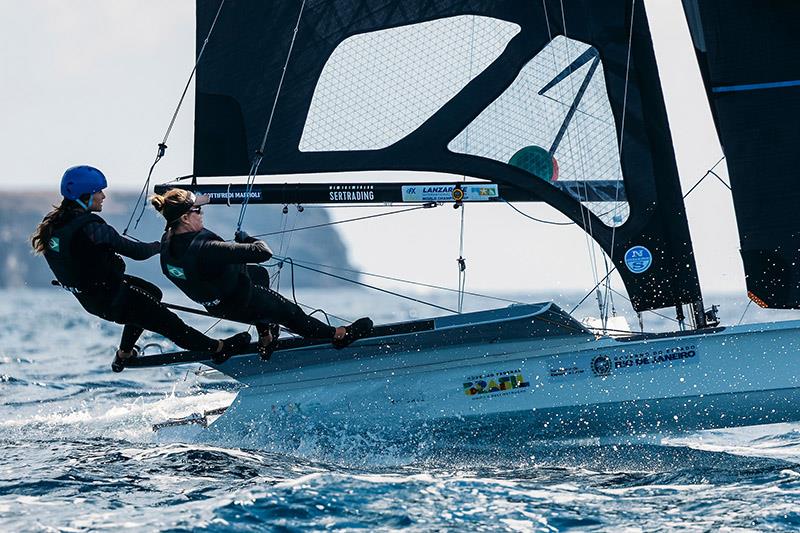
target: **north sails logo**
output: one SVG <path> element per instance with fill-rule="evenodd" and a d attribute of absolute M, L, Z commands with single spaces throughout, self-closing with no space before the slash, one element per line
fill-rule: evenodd
<path fill-rule="evenodd" d="M 369 201 L 374 201 L 375 199 L 374 193 L 372 185 L 334 185 L 329 187 L 329 200 L 336 202 Z"/>
<path fill-rule="evenodd" d="M 60 243 L 59 238 L 55 237 L 53 237 L 49 240 L 48 244 L 49 248 L 53 251 L 58 252 L 60 251 Z"/>
<path fill-rule="evenodd" d="M 186 280 L 187 279 L 185 273 L 183 269 L 179 267 L 167 264 L 167 269 L 169 275 L 175 278 Z"/>

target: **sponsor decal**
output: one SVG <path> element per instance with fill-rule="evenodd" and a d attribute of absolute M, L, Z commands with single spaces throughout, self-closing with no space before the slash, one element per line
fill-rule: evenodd
<path fill-rule="evenodd" d="M 598 355 L 593 358 L 591 362 L 591 368 L 594 375 L 599 376 L 606 376 L 610 374 L 612 367 L 612 361 L 608 356 L 604 355 Z"/>
<path fill-rule="evenodd" d="M 274 413 L 293 414 L 298 413 L 302 413 L 301 404 L 295 402 L 291 402 L 286 404 L 271 404 L 271 411 Z"/>
<path fill-rule="evenodd" d="M 454 192 L 456 188 L 455 184 L 431 184 L 426 185 L 402 186 L 402 200 L 405 202 L 451 202 L 455 200 Z M 459 189 L 464 196 L 458 201 L 487 201 L 492 198 L 497 198 L 499 195 L 498 185 L 494 184 L 468 184 L 464 183 L 459 185 Z"/>
<path fill-rule="evenodd" d="M 60 241 L 58 237 L 51 237 L 48 243 L 49 248 L 53 251 L 56 252 L 60 252 Z"/>
<path fill-rule="evenodd" d="M 602 378 L 631 371 L 654 370 L 673 367 L 677 365 L 695 364 L 699 362 L 699 351 L 696 345 L 691 344 L 637 351 L 622 351 L 615 353 L 594 355 L 590 354 L 578 355 L 571 359 L 563 361 L 559 361 L 549 369 L 550 380 L 575 379 L 581 378 L 598 377 Z"/>
<path fill-rule="evenodd" d="M 644 246 L 632 246 L 625 254 L 624 259 L 626 267 L 634 274 L 639 274 L 648 270 L 652 264 L 653 260 L 651 252 Z"/>
<path fill-rule="evenodd" d="M 365 201 L 367 202 L 375 200 L 374 190 L 372 185 L 333 185 L 329 187 L 329 200 L 333 202 L 354 202 Z"/>
<path fill-rule="evenodd" d="M 582 376 L 587 371 L 576 363 L 572 363 L 570 364 L 565 364 L 562 366 L 554 367 L 549 369 L 549 374 L 550 378 L 560 378 L 570 376 Z"/>
<path fill-rule="evenodd" d="M 175 278 L 186 280 L 185 272 L 182 268 L 168 264 L 167 265 L 167 270 L 169 275 Z"/>
<path fill-rule="evenodd" d="M 656 350 L 633 354 L 618 355 L 613 358 L 613 365 L 614 371 L 630 368 L 661 366 L 670 366 L 669 363 L 676 362 L 682 362 L 688 360 L 696 360 L 698 353 L 695 345 L 689 345 L 684 347 L 677 347 L 665 350 Z"/>
<path fill-rule="evenodd" d="M 249 193 L 246 191 L 239 192 L 208 192 L 203 194 L 207 195 L 211 199 L 220 199 L 224 200 L 241 199 L 248 197 L 251 199 L 260 199 L 262 195 L 261 191 L 250 191 Z"/>
<path fill-rule="evenodd" d="M 493 397 L 519 393 L 524 389 L 530 387 L 530 383 L 525 380 L 521 369 L 510 370 L 477 375 L 467 377 L 463 383 L 463 390 L 465 395 L 477 399 L 488 397 Z"/>

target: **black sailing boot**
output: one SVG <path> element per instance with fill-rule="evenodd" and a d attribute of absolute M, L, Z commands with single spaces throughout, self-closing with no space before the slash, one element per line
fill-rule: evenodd
<path fill-rule="evenodd" d="M 246 348 L 250 344 L 251 338 L 249 332 L 241 332 L 222 340 L 223 345 L 221 350 L 212 354 L 211 358 L 214 363 L 219 364 L 223 363 L 229 359 L 232 356 Z"/>
<path fill-rule="evenodd" d="M 356 340 L 370 335 L 373 328 L 373 321 L 369 318 L 365 317 L 357 320 L 345 327 L 345 334 L 341 339 L 334 338 L 332 341 L 333 346 L 337 349 L 341 349 L 346 347 Z"/>
<path fill-rule="evenodd" d="M 138 356 L 139 352 L 139 346 L 134 346 L 130 352 L 125 352 L 120 349 L 116 350 L 115 357 L 111 365 L 112 371 L 116 373 L 122 372 L 129 361 Z"/>
<path fill-rule="evenodd" d="M 270 324 L 264 325 L 263 324 L 255 326 L 259 334 L 258 350 L 261 360 L 268 361 L 277 346 L 280 333 L 280 328 L 279 324 Z"/>

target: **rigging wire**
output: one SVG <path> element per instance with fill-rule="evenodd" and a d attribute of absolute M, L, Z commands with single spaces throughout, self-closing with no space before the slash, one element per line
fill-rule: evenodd
<path fill-rule="evenodd" d="M 714 170 L 725 158 L 724 154 L 701 178 L 697 181 L 683 197 L 684 199 L 698 187 L 709 175 L 713 175 L 724 185 L 731 191 L 731 187 L 714 172 Z"/>
<path fill-rule="evenodd" d="M 626 64 L 621 121 L 619 136 L 619 140 L 618 155 L 621 167 L 622 159 L 627 103 L 629 84 L 631 51 L 636 0 L 631 0 L 631 14 L 629 28 L 628 48 L 626 58 Z M 607 323 L 607 318 L 609 299 L 612 308 L 614 307 L 610 283 L 610 276 L 606 276 L 605 295 L 607 299 L 605 307 L 607 313 L 603 318 L 603 323 Z M 613 264 L 613 257 L 617 225 L 613 225 L 611 235 L 611 245 L 609 249 L 609 257 Z M 614 213 L 611 220 L 616 220 L 619 207 L 619 182 L 615 188 Z M 608 262 L 604 254 L 604 261 L 607 274 L 608 272 Z"/>
<path fill-rule="evenodd" d="M 466 260 L 464 257 L 464 235 L 466 206 L 462 202 L 458 202 L 453 206 L 461 209 L 460 216 L 459 243 L 459 255 L 456 261 L 457 263 L 458 274 L 457 285 L 458 289 L 457 306 L 459 315 L 463 312 L 464 294 L 466 286 Z M 473 15 L 471 21 L 470 45 L 469 56 L 469 68 L 468 77 L 472 80 L 472 72 L 474 64 L 475 33 L 475 26 L 476 16 Z M 470 124 L 468 124 L 464 131 L 464 144 L 463 149 L 465 153 L 469 153 L 470 141 Z M 462 184 L 467 181 L 466 174 L 462 174 Z"/>
<path fill-rule="evenodd" d="M 283 229 L 279 231 L 270 232 L 253 235 L 255 237 L 261 237 L 277 235 L 310 229 L 314 229 L 324 227 L 351 222 L 364 220 L 386 216 L 435 207 L 439 204 L 432 203 L 410 208 L 358 217 L 343 220 L 324 223 L 296 228 L 289 230 Z"/>
<path fill-rule="evenodd" d="M 748 303 L 737 324 L 737 325 L 741 325 L 750 307 L 753 302 L 752 300 L 748 300 Z"/>
<path fill-rule="evenodd" d="M 221 0 L 220 4 L 198 55 L 171 119 L 162 140 L 158 145 L 157 155 L 150 168 L 142 190 L 137 198 L 136 202 L 126 225 L 123 231 L 122 235 L 127 236 L 132 221 L 141 202 L 141 211 L 134 225 L 134 229 L 138 228 L 139 223 L 144 214 L 146 207 L 146 194 L 149 189 L 150 182 L 154 169 L 157 164 L 165 154 L 167 147 L 166 143 L 172 130 L 192 80 L 196 72 L 197 68 L 216 25 L 226 0 Z"/>
<path fill-rule="evenodd" d="M 576 222 L 562 222 L 550 221 L 537 218 L 530 215 L 522 211 L 509 202 L 503 199 L 502 201 L 518 213 L 523 216 L 527 218 L 540 223 L 559 226 L 563 226 L 574 225 Z"/>
<path fill-rule="evenodd" d="M 724 154 L 695 184 L 688 192 L 683 195 L 683 199 L 686 199 L 709 174 L 717 175 L 713 171 L 725 158 Z M 593 287 L 567 314 L 572 315 L 583 302 L 598 288 L 599 284 Z M 616 269 L 616 265 L 612 267 L 600 283 L 604 282 Z M 677 320 L 671 318 L 660 314 L 652 310 L 648 311 L 652 313 L 677 322 Z M 616 291 L 616 293 L 627 299 L 627 297 Z M 728 186 L 724 181 L 720 179 L 724 185 Z"/>
<path fill-rule="evenodd" d="M 202 333 L 205 335 L 207 334 L 222 321 L 221 317 Z"/>
<path fill-rule="evenodd" d="M 304 265 L 293 263 L 298 267 L 334 278 L 345 281 L 381 292 L 419 303 L 452 313 L 457 314 L 456 310 L 423 300 L 415 298 L 392 291 L 371 285 L 355 280 L 327 272 Z M 276 256 L 272 256 L 275 260 L 282 261 L 291 260 L 291 258 L 285 258 Z"/>
<path fill-rule="evenodd" d="M 345 272 L 397 282 L 444 291 L 453 292 L 458 292 L 456 289 L 410 280 L 351 269 L 342 267 L 338 267 L 314 262 L 306 260 L 299 260 L 295 259 L 295 264 L 302 264 L 316 266 L 332 270 Z M 464 291 L 464 294 L 472 296 L 504 302 L 512 304 L 524 305 L 526 303 L 521 301 L 510 299 L 468 291 Z"/>
<path fill-rule="evenodd" d="M 300 7 L 296 24 L 295 25 L 284 65 L 281 74 L 275 96 L 269 116 L 265 131 L 259 150 L 256 152 L 247 181 L 247 188 L 240 212 L 239 218 L 237 224 L 237 231 L 240 231 L 255 181 L 260 165 L 262 161 L 265 147 L 274 117 L 275 112 L 280 95 L 298 32 L 306 1 L 307 0 L 303 0 Z"/>
<path fill-rule="evenodd" d="M 298 217 L 296 215 L 292 224 L 292 229 L 288 229 L 291 216 L 287 205 L 284 205 L 283 212 L 282 228 L 278 250 L 278 255 L 282 256 L 288 254 L 290 239 L 287 239 L 287 233 L 291 238 L 292 232 L 296 226 Z M 280 289 L 280 285 L 282 270 L 282 263 L 279 267 L 275 277 L 276 281 L 276 290 Z M 296 304 L 296 298 L 294 295 L 294 272 L 292 267 L 291 277 L 293 296 Z"/>
<path fill-rule="evenodd" d="M 459 315 L 463 312 L 464 293 L 466 285 L 466 261 L 463 256 L 464 246 L 464 231 L 465 205 L 461 204 L 459 243 L 459 256 L 457 260 L 458 270 L 458 297 L 457 302 Z"/>
<path fill-rule="evenodd" d="M 596 247 L 596 241 L 594 241 L 592 220 L 590 211 L 583 201 L 578 201 L 581 215 L 582 227 L 585 233 L 585 238 L 592 275 L 597 287 L 599 287 L 598 274 L 598 265 Z M 565 59 L 570 71 L 568 75 L 570 94 L 576 94 L 574 77 L 570 60 L 570 54 L 572 41 L 568 37 L 567 24 L 563 0 L 560 0 L 560 7 L 564 36 L 566 40 L 565 47 Z M 565 132 L 567 148 L 571 159 L 575 159 L 579 163 L 583 176 L 587 175 L 584 153 L 580 146 L 581 142 L 580 135 L 575 143 L 573 143 L 571 128 L 567 128 Z M 600 316 L 604 317 L 603 303 L 598 289 L 597 300 Z M 584 197 L 588 198 L 588 185 L 584 180 L 583 187 Z M 574 144 L 578 144 L 576 157 Z"/>

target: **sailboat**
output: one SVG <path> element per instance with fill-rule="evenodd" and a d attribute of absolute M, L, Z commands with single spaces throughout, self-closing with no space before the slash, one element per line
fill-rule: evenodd
<path fill-rule="evenodd" d="M 281 425 L 306 415 L 358 425 L 494 428 L 533 439 L 604 437 L 669 433 L 800 420 L 800 321 L 724 327 L 704 306 L 645 6 L 640 0 L 518 2 L 510 0 L 407 1 L 403 0 L 300 0 L 275 3 L 198 0 L 194 170 L 189 178 L 156 187 L 156 193 L 177 187 L 209 195 L 213 204 L 305 205 L 491 204 L 498 202 L 546 202 L 582 228 L 603 250 L 625 286 L 635 312 L 673 308 L 682 329 L 667 333 L 634 333 L 613 337 L 588 328 L 552 301 L 375 326 L 374 334 L 340 351 L 311 340 L 284 337 L 270 361 L 262 361 L 253 350 L 216 365 L 205 354 L 186 352 L 140 356 L 129 366 L 147 367 L 200 361 L 245 385 L 208 430 L 244 432 L 278 413 Z M 794 21 L 800 19 L 800 5 L 788 2 L 766 6 L 742 0 L 684 0 L 683 5 L 716 125 L 727 159 L 749 297 L 764 308 L 800 309 L 800 228 L 793 211 L 798 199 L 792 153 L 800 132 L 800 62 Z M 276 183 L 263 176 L 357 171 L 423 171 L 471 178 L 436 182 Z M 205 415 L 190 419 L 208 425 Z"/>

